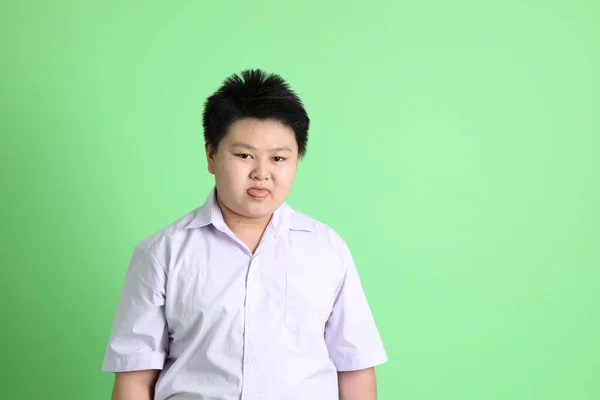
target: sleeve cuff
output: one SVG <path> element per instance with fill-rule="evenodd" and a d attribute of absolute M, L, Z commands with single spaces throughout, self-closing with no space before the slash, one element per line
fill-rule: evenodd
<path fill-rule="evenodd" d="M 163 370 L 165 355 L 159 352 L 153 352 L 148 354 L 128 356 L 111 354 L 107 354 L 104 360 L 102 367 L 102 372 L 124 372 L 140 370 L 153 369 Z"/>
<path fill-rule="evenodd" d="M 375 367 L 382 364 L 386 363 L 388 360 L 387 356 L 384 352 L 383 354 L 375 355 L 368 357 L 358 357 L 354 356 L 338 357 L 330 357 L 335 366 L 338 372 L 348 371 L 352 371 Z"/>

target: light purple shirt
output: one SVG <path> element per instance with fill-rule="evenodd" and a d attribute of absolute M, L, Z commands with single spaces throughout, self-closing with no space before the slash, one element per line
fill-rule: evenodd
<path fill-rule="evenodd" d="M 155 387 L 155 400 L 314 400 L 338 400 L 337 372 L 372 367 L 388 361 L 350 252 L 344 241 L 333 229 L 293 209 L 285 202 L 276 210 L 254 255 L 228 228 L 216 201 L 214 187 L 204 204 L 136 245 L 126 275 L 102 368 L 106 373 L 149 369 L 162 369 Z"/>

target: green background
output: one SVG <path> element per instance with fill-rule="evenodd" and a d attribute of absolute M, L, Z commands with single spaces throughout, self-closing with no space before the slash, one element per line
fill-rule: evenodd
<path fill-rule="evenodd" d="M 1 69 L 0 82 L 2 269 L 2 351 L 0 399 L 109 399 L 113 375 L 99 372 L 125 271 L 135 243 L 201 204 L 212 184 L 204 156 L 201 123 L 202 102 L 231 73 L 257 67 L 282 74 L 304 100 L 313 122 L 308 151 L 288 203 L 335 228 L 351 247 L 390 359 L 378 372 L 380 400 L 571 400 L 600 399 L 600 160 L 600 4 L 597 0 L 527 1 L 272 1 L 127 1 L 6 1 L 0 7 Z"/>

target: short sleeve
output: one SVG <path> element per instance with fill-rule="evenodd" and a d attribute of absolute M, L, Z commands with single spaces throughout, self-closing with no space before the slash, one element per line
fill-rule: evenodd
<path fill-rule="evenodd" d="M 347 371 L 358 370 L 373 367 L 388 361 L 379 332 L 377 328 L 352 257 L 346 245 L 342 242 L 339 249 L 345 269 L 345 273 L 339 286 L 333 308 L 325 328 L 325 338 L 330 357 L 338 371 Z"/>
<path fill-rule="evenodd" d="M 166 272 L 146 246 L 138 243 L 133 252 L 124 281 L 103 362 L 102 371 L 107 372 L 122 372 L 149 369 L 162 369 L 166 358 L 168 341 L 168 330 L 164 311 L 165 297 Z"/>

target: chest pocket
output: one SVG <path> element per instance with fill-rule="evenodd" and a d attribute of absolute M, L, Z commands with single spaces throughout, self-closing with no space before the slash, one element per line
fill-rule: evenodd
<path fill-rule="evenodd" d="M 286 290 L 285 299 L 284 322 L 285 327 L 291 330 L 308 337 L 322 336 L 324 332 L 324 327 L 327 319 L 331 311 L 335 289 L 335 285 L 333 281 L 327 279 L 323 275 L 311 272 L 294 272 L 286 274 Z"/>

